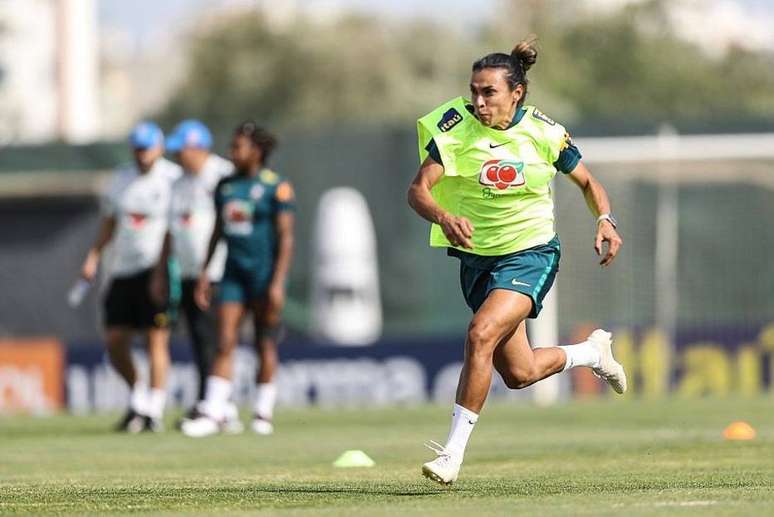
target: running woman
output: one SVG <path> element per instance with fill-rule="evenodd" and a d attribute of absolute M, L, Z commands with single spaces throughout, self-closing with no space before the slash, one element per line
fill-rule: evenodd
<path fill-rule="evenodd" d="M 169 215 L 167 239 L 153 278 L 153 293 L 156 300 L 163 300 L 168 296 L 167 287 L 168 260 L 171 254 L 179 265 L 181 280 L 181 307 L 184 314 L 191 342 L 193 355 L 199 376 L 197 401 L 203 400 L 206 380 L 217 345 L 216 317 L 213 310 L 202 311 L 193 299 L 195 289 L 215 223 L 216 216 L 213 196 L 215 188 L 222 179 L 232 174 L 234 169 L 231 162 L 210 151 L 213 141 L 211 133 L 205 124 L 197 120 L 189 119 L 178 124 L 166 141 L 166 150 L 173 155 L 183 168 L 184 174 L 172 184 L 172 195 Z M 220 242 L 207 269 L 210 282 L 219 283 L 224 268 L 226 255 L 225 243 Z"/>
<path fill-rule="evenodd" d="M 210 281 L 206 269 L 221 237 L 226 241 L 228 251 L 225 269 L 217 294 L 218 308 L 219 346 L 207 382 L 204 401 L 198 405 L 199 417 L 183 422 L 182 430 L 187 436 L 200 437 L 222 432 L 235 432 L 241 429 L 231 402 L 234 354 L 237 343 L 240 324 L 245 315 L 252 315 L 255 331 L 255 343 L 259 357 L 256 392 L 253 410 L 252 431 L 264 436 L 273 432 L 272 419 L 277 390 L 273 380 L 278 365 L 277 342 L 280 334 L 281 314 L 285 300 L 286 282 L 293 251 L 294 194 L 291 184 L 276 173 L 265 167 L 276 144 L 275 138 L 253 122 L 245 122 L 236 129 L 231 146 L 231 157 L 236 170 L 234 175 L 221 181 L 215 192 L 216 220 L 207 255 L 202 267 L 196 293 L 197 301 L 204 310 L 210 303 Z"/>
<path fill-rule="evenodd" d="M 128 410 L 117 429 L 132 433 L 147 430 L 157 432 L 163 430 L 162 419 L 166 396 L 166 382 L 169 365 L 169 325 L 166 300 L 154 300 L 150 294 L 151 271 L 159 259 L 166 231 L 171 183 L 182 174 L 180 168 L 162 157 L 164 150 L 163 132 L 153 122 L 142 122 L 134 128 L 130 137 L 135 162 L 119 167 L 116 171 L 103 202 L 102 211 L 103 215 L 98 234 L 83 263 L 81 275 L 87 281 L 94 282 L 104 247 L 112 242 L 112 260 L 104 264 L 111 279 L 104 302 L 105 336 L 108 353 L 112 365 L 126 382 L 131 391 Z M 146 338 L 150 364 L 150 390 L 139 380 L 131 354 L 131 339 L 137 331 Z"/>
<path fill-rule="evenodd" d="M 559 269 L 560 243 L 554 229 L 554 208 L 549 184 L 558 170 L 579 187 L 596 221 L 595 251 L 602 255 L 601 266 L 611 265 L 622 244 L 605 190 L 581 162 L 581 154 L 563 127 L 532 106 L 524 106 L 528 83 L 526 73 L 537 60 L 537 52 L 532 42 L 520 42 L 510 54 L 492 53 L 473 63 L 470 84 L 471 101 L 457 97 L 417 121 L 421 166 L 408 191 L 409 205 L 431 224 L 430 246 L 447 248 L 449 255 L 459 258 L 462 293 L 474 315 L 467 329 L 463 366 L 459 380 L 449 436 L 444 447 L 432 441 L 429 446 L 438 456 L 422 466 L 423 475 L 444 485 L 456 481 L 468 441 L 489 392 L 493 365 L 510 389 L 521 389 L 556 373 L 576 367 L 589 367 L 618 393 L 626 391 L 626 374 L 611 352 L 611 334 L 598 328 L 581 344 L 532 349 L 527 338 L 525 319 L 536 317 Z"/>

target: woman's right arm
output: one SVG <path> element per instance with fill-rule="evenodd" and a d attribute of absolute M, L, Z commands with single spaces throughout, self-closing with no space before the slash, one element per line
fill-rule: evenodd
<path fill-rule="evenodd" d="M 209 308 L 210 303 L 211 287 L 209 277 L 207 270 L 210 262 L 214 254 L 219 242 L 223 235 L 223 221 L 219 210 L 217 210 L 215 222 L 206 253 L 195 289 L 194 295 L 194 299 L 199 308 L 205 311 Z"/>
<path fill-rule="evenodd" d="M 208 245 L 206 254 L 202 266 L 201 273 L 206 273 L 208 267 L 220 241 L 223 236 L 223 222 L 219 211 L 216 215 L 216 219 L 213 228 Z"/>
<path fill-rule="evenodd" d="M 414 211 L 428 221 L 439 225 L 447 238 L 452 245 L 471 249 L 473 248 L 471 240 L 474 229 L 469 220 L 463 217 L 458 217 L 445 211 L 434 199 L 431 194 L 431 188 L 443 177 L 444 167 L 428 156 L 421 165 L 419 171 L 410 185 L 408 192 L 408 202 Z"/>

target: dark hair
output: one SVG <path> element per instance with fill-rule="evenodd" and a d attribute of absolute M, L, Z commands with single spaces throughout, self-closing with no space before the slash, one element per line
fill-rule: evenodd
<path fill-rule="evenodd" d="M 474 62 L 472 66 L 472 71 L 477 72 L 486 68 L 502 68 L 506 70 L 506 80 L 511 90 L 514 90 L 518 84 L 524 85 L 524 94 L 518 103 L 521 105 L 526 97 L 528 81 L 526 75 L 527 71 L 534 65 L 537 60 L 538 53 L 535 44 L 536 38 L 532 36 L 520 42 L 514 47 L 510 54 L 500 53 L 491 53 Z"/>
<path fill-rule="evenodd" d="M 262 155 L 262 161 L 264 165 L 268 163 L 268 159 L 278 144 L 275 136 L 265 129 L 259 126 L 251 119 L 240 124 L 235 130 L 235 135 L 242 136 L 249 138 L 253 145 L 261 149 Z"/>

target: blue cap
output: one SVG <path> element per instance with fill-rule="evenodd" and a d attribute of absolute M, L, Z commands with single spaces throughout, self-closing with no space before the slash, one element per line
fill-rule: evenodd
<path fill-rule="evenodd" d="M 162 131 L 155 123 L 148 121 L 144 121 L 137 124 L 130 133 L 129 140 L 131 146 L 136 149 L 147 149 L 156 147 L 163 144 L 164 140 L 164 136 Z"/>
<path fill-rule="evenodd" d="M 213 141 L 211 133 L 205 124 L 195 119 L 188 119 L 178 124 L 166 141 L 166 146 L 167 150 L 174 153 L 180 151 L 185 148 L 191 148 L 210 149 L 212 145 Z"/>

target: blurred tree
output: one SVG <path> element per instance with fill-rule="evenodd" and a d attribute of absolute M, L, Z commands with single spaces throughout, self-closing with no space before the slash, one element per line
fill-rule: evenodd
<path fill-rule="evenodd" d="M 191 37 L 189 74 L 159 118 L 168 124 L 187 116 L 200 117 L 222 132 L 229 130 L 237 121 L 250 117 L 275 128 L 394 123 L 405 126 L 446 98 L 466 94 L 471 61 L 491 51 L 509 51 L 517 41 L 531 33 L 539 35 L 540 58 L 530 74 L 530 103 L 538 104 L 551 115 L 583 133 L 650 132 L 666 121 L 683 130 L 722 131 L 752 125 L 769 128 L 774 122 L 774 56 L 734 48 L 720 60 L 705 56 L 698 47 L 676 37 L 669 16 L 669 3 L 662 0 L 639 2 L 605 14 L 586 12 L 584 3 L 569 3 L 556 0 L 503 0 L 491 24 L 462 33 L 429 21 L 384 21 L 352 14 L 328 23 L 317 23 L 302 17 L 280 31 L 267 23 L 261 14 L 253 11 L 211 21 Z"/>
<path fill-rule="evenodd" d="M 173 123 L 181 118 L 193 116 L 206 120 L 216 128 L 229 129 L 239 120 L 251 117 L 273 127 L 305 127 L 346 122 L 365 124 L 411 120 L 441 99 L 458 94 L 466 85 L 465 72 L 472 56 L 461 38 L 433 24 L 414 23 L 396 28 L 361 16 L 344 17 L 331 25 L 319 25 L 302 18 L 282 32 L 273 31 L 260 13 L 252 12 L 236 17 L 224 18 L 192 38 L 187 78 L 158 118 L 166 123 Z"/>
<path fill-rule="evenodd" d="M 262 16 L 253 15 L 221 19 L 212 24 L 202 34 L 191 37 L 188 77 L 170 101 L 161 118 L 164 122 L 173 122 L 188 117 L 199 117 L 217 128 L 230 127 L 249 117 L 255 117 L 259 120 L 278 118 L 288 111 L 305 82 L 305 69 L 310 65 L 311 57 L 303 53 L 292 34 L 275 33 L 270 30 Z"/>
<path fill-rule="evenodd" d="M 546 110 L 562 121 L 584 128 L 585 132 L 603 132 L 652 130 L 667 121 L 684 130 L 714 132 L 736 129 L 746 123 L 751 127 L 774 124 L 774 54 L 733 49 L 720 60 L 709 58 L 695 45 L 682 40 L 675 33 L 669 15 L 670 2 L 654 0 L 632 4 L 606 14 L 584 12 L 583 3 L 572 5 L 554 0 L 539 2 L 532 0 L 504 0 L 504 19 L 521 19 L 522 34 L 533 32 L 539 35 L 540 57 L 531 74 L 532 102 L 544 105 Z M 502 21 L 495 24 L 490 43 L 505 48 L 513 45 L 513 34 Z"/>

